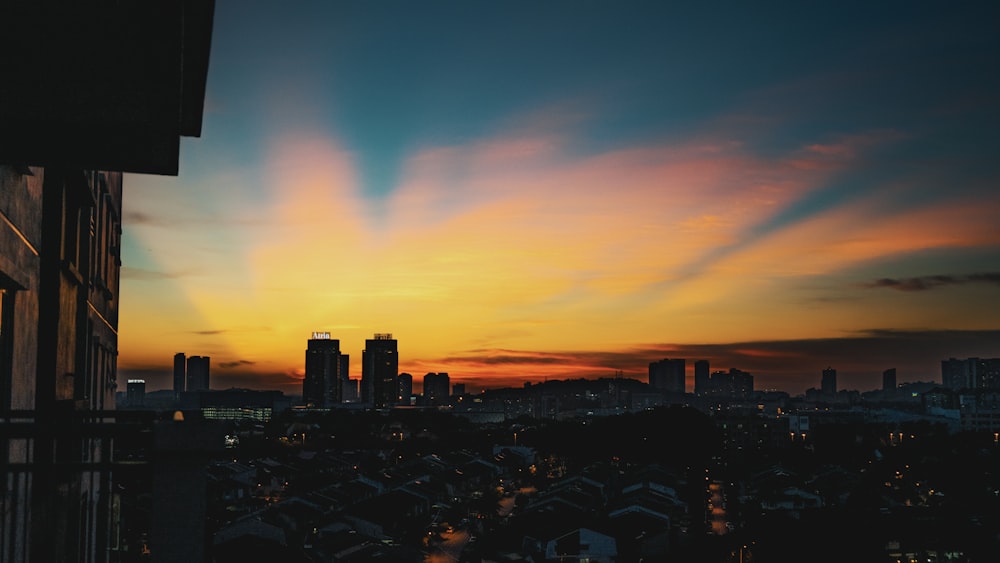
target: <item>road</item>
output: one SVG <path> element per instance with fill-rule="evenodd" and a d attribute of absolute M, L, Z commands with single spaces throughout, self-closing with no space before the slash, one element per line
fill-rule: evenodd
<path fill-rule="evenodd" d="M 460 560 L 462 552 L 469 540 L 471 534 L 466 530 L 455 530 L 451 532 L 446 531 L 439 533 L 443 540 L 435 545 L 424 559 L 425 563 L 450 563 Z"/>

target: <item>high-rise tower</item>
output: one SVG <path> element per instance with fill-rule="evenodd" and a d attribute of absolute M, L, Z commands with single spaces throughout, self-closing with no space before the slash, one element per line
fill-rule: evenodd
<path fill-rule="evenodd" d="M 822 371 L 821 390 L 824 395 L 836 395 L 837 391 L 837 373 L 835 369 L 830 366 Z"/>
<path fill-rule="evenodd" d="M 190 356 L 187 361 L 187 391 L 206 391 L 210 389 L 210 356 Z"/>
<path fill-rule="evenodd" d="M 367 339 L 362 356 L 362 402 L 370 403 L 376 408 L 383 408 L 391 406 L 398 402 L 398 358 L 397 341 L 388 333 L 376 333 L 372 339 Z"/>
<path fill-rule="evenodd" d="M 179 401 L 181 394 L 185 391 L 186 373 L 186 358 L 185 353 L 181 352 L 174 355 L 173 374 L 173 383 L 174 399 Z"/>
<path fill-rule="evenodd" d="M 305 376 L 303 382 L 303 400 L 305 404 L 321 408 L 331 408 L 343 401 L 343 386 L 342 382 L 347 365 L 347 356 L 340 353 L 340 340 L 331 339 L 329 332 L 313 332 L 312 338 L 308 340 L 305 355 Z"/>

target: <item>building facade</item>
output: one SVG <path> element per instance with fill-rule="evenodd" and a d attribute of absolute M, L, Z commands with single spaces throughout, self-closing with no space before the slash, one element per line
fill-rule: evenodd
<path fill-rule="evenodd" d="M 28 411 L 37 425 L 56 424 L 62 412 L 112 410 L 118 385 L 116 368 L 121 219 L 121 173 L 0 165 L 0 411 Z M 0 561 L 49 560 L 93 561 L 105 556 L 94 552 L 94 545 L 107 545 L 111 528 L 110 475 L 103 471 L 83 471 L 74 475 L 56 471 L 58 438 L 43 433 L 24 438 L 0 435 L 0 462 L 31 465 L 31 473 L 7 473 L 7 490 L 0 525 Z M 109 453 L 101 439 L 83 437 L 81 447 L 97 460 Z M 67 531 L 57 542 L 51 538 L 52 530 Z"/>

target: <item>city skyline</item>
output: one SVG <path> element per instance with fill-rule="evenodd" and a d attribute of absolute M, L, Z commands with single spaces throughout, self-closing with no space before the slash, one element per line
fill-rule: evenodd
<path fill-rule="evenodd" d="M 943 361 L 954 362 L 956 358 L 993 358 L 997 354 L 937 353 L 958 339 L 968 344 L 968 335 L 943 333 L 924 335 L 895 335 L 887 333 L 859 338 L 846 343 L 839 339 L 800 341 L 796 350 L 786 342 L 743 344 L 677 346 L 658 351 L 675 356 L 647 361 L 645 354 L 656 354 L 657 350 L 644 350 L 631 353 L 592 353 L 593 363 L 614 362 L 628 367 L 609 373 L 597 371 L 592 373 L 530 377 L 518 373 L 518 356 L 511 356 L 496 362 L 494 377 L 486 379 L 457 375 L 454 382 L 467 386 L 472 392 L 563 379 L 626 377 L 648 383 L 654 367 L 677 363 L 683 371 L 685 392 L 696 392 L 699 363 L 707 368 L 706 377 L 717 372 L 746 371 L 758 380 L 755 390 L 784 391 L 796 396 L 811 388 L 821 390 L 830 370 L 833 374 L 834 389 L 865 391 L 884 389 L 888 372 L 895 386 L 897 370 L 903 374 L 897 384 L 936 382 L 946 387 L 952 386 L 943 371 Z M 350 372 L 348 355 L 340 349 L 340 341 L 327 332 L 313 331 L 307 341 L 306 359 L 303 364 L 306 377 L 283 385 L 265 386 L 255 379 L 243 380 L 238 376 L 224 376 L 212 389 L 240 388 L 271 389 L 305 397 L 303 384 L 309 380 L 311 352 L 329 343 L 338 358 L 339 374 L 364 388 L 362 371 Z M 794 367 L 782 366 L 782 362 L 791 361 L 793 366 L 818 356 L 842 359 L 837 364 L 846 370 L 819 363 L 806 372 Z M 168 388 L 172 374 L 162 369 L 145 370 L 153 390 Z M 421 370 L 408 367 L 404 356 L 394 359 L 397 377 L 403 374 L 410 376 L 409 386 L 413 389 L 413 372 L 420 376 Z M 572 358 L 560 358 L 559 353 L 536 357 L 528 361 L 554 363 L 577 361 L 582 352 L 575 352 Z M 397 341 L 389 334 L 375 333 L 375 339 L 365 339 L 366 347 L 381 340 L 391 343 L 394 355 Z M 992 342 L 972 342 L 971 347 L 956 346 L 951 350 L 990 349 Z M 861 358 L 841 356 L 845 350 L 861 351 Z M 650 385 L 668 391 L 677 389 L 661 382 Z M 177 375 L 177 353 L 174 357 L 174 382 Z M 436 372 L 426 372 L 426 376 L 437 376 Z M 327 383 L 319 387 L 334 389 Z M 664 377 L 658 369 L 656 378 Z M 893 366 L 884 369 L 876 365 Z"/>
<path fill-rule="evenodd" d="M 303 336 L 318 327 L 334 332 L 354 355 L 372 332 L 391 331 L 400 341 L 400 370 L 416 374 L 444 372 L 476 389 L 527 380 L 608 376 L 618 370 L 640 379 L 651 361 L 679 357 L 752 372 L 757 385 L 796 391 L 818 386 L 821 369 L 834 366 L 840 388 L 879 388 L 884 369 L 898 368 L 899 382 L 940 378 L 939 362 L 950 357 L 997 357 L 1000 340 L 1000 192 L 995 161 L 999 54 L 996 5 L 886 7 L 842 3 L 827 10 L 790 3 L 775 7 L 681 8 L 650 3 L 615 5 L 569 3 L 477 5 L 444 2 L 303 4 L 298 10 L 220 1 L 217 5 L 202 139 L 183 139 L 179 177 L 125 176 L 119 371 L 152 383 L 176 350 L 196 349 L 213 358 L 213 382 L 256 388 L 301 389 Z"/>

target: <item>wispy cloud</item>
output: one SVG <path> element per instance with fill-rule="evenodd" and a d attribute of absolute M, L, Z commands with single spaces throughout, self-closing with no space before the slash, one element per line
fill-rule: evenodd
<path fill-rule="evenodd" d="M 158 226 L 165 226 L 169 223 L 164 217 L 140 211 L 127 211 L 123 213 L 122 221 L 124 225 L 129 226 L 141 225 Z"/>
<path fill-rule="evenodd" d="M 251 366 L 256 364 L 258 362 L 247 360 L 242 360 L 223 362 L 221 362 L 218 364 L 220 368 L 226 369 L 244 366 Z"/>
<path fill-rule="evenodd" d="M 869 288 L 886 288 L 909 292 L 925 291 L 950 286 L 974 284 L 986 284 L 1000 286 L 1000 272 L 986 272 L 964 275 L 933 275 L 904 278 L 882 278 L 864 285 Z"/>
<path fill-rule="evenodd" d="M 226 333 L 227 331 L 223 329 L 219 329 L 217 330 L 207 330 L 191 331 L 192 335 L 193 334 L 204 336 L 218 335 Z"/>
<path fill-rule="evenodd" d="M 776 388 L 797 392 L 818 384 L 820 371 L 829 365 L 837 368 L 842 388 L 870 389 L 879 387 L 881 370 L 896 366 L 904 381 L 940 381 L 940 360 L 950 357 L 993 356 L 999 354 L 995 344 L 1000 338 L 1000 329 L 967 331 L 953 330 L 913 330 L 869 329 L 848 334 L 841 337 L 750 341 L 710 344 L 648 344 L 615 351 L 470 350 L 463 355 L 413 362 L 425 371 L 449 371 L 456 380 L 465 380 L 477 386 L 512 385 L 545 378 L 608 377 L 620 370 L 628 377 L 646 380 L 649 362 L 665 358 L 684 358 L 688 360 L 689 376 L 693 376 L 693 362 L 700 359 L 710 360 L 711 370 L 738 368 L 754 373 L 757 388 Z"/>
<path fill-rule="evenodd" d="M 571 354 L 558 354 L 509 350 L 478 350 L 467 354 L 447 357 L 442 362 L 460 364 L 477 363 L 481 365 L 492 365 L 496 366 L 511 365 L 535 365 L 539 364 L 564 365 L 574 365 L 579 363 L 581 357 Z"/>
<path fill-rule="evenodd" d="M 127 228 L 135 228 L 146 227 L 175 229 L 180 226 L 191 228 L 245 227 L 252 228 L 266 225 L 266 218 L 254 217 L 244 217 L 233 215 L 217 215 L 203 209 L 181 208 L 179 209 L 166 209 L 160 210 L 156 213 L 137 210 L 127 211 L 123 213 L 122 223 Z"/>
<path fill-rule="evenodd" d="M 139 281 L 154 281 L 173 280 L 188 276 L 190 273 L 174 272 L 167 272 L 133 267 L 123 266 L 121 270 L 121 278 L 124 279 Z"/>

